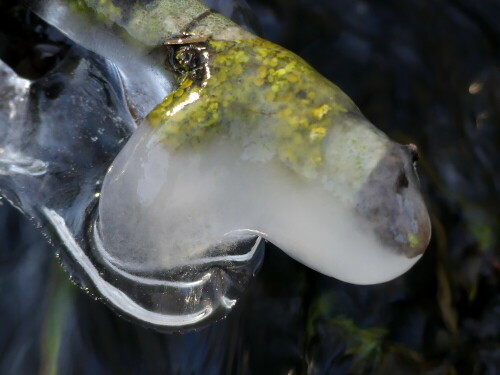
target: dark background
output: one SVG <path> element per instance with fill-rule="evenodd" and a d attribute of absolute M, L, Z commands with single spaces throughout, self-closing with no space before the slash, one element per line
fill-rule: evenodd
<path fill-rule="evenodd" d="M 35 228 L 5 202 L 0 207 L 0 374 L 128 374 L 483 374 L 500 375 L 500 201 L 500 27 L 500 2 L 493 0 L 253 0 L 248 2 L 256 17 L 235 11 L 242 21 L 253 26 L 258 19 L 261 35 L 294 51 L 347 92 L 374 124 L 401 143 L 415 142 L 422 152 L 419 167 L 422 187 L 433 219 L 433 242 L 420 262 L 408 273 L 394 281 L 376 286 L 353 286 L 323 276 L 291 260 L 277 249 L 268 250 L 262 270 L 227 319 L 195 333 L 163 335 L 126 322 L 71 284 L 55 260 L 52 250 Z M 26 75 L 42 75 L 55 62 L 42 59 L 35 48 L 48 37 L 34 17 L 18 7 L 0 2 L 0 56 Z"/>

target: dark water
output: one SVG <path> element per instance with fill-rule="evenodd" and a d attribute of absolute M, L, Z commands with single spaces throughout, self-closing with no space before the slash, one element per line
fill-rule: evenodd
<path fill-rule="evenodd" d="M 264 36 L 297 52 L 350 95 L 371 121 L 400 143 L 416 142 L 422 152 L 419 167 L 422 185 L 433 219 L 433 240 L 422 260 L 409 272 L 397 280 L 378 286 L 352 286 L 311 272 L 275 249 L 268 251 L 261 272 L 229 317 L 224 321 L 203 330 L 182 335 L 164 335 L 129 324 L 71 284 L 55 262 L 52 250 L 34 227 L 4 202 L 0 210 L 0 374 L 74 374 L 473 374 L 500 374 L 500 177 L 497 172 L 500 159 L 500 2 L 492 0 L 373 0 L 261 1 L 246 1 L 255 12 Z M 0 37 L 3 56 L 11 56 L 12 63 L 32 65 L 26 71 L 42 75 L 49 62 L 33 52 L 37 36 L 21 32 L 15 44 L 10 43 L 20 23 L 4 21 L 17 18 L 3 10 Z"/>

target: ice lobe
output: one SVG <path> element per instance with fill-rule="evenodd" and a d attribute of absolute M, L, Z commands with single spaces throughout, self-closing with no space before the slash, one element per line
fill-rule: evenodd
<path fill-rule="evenodd" d="M 120 73 L 121 79 L 126 91 L 128 104 L 132 107 L 135 116 L 140 119 L 148 114 L 173 88 L 175 80 L 171 73 L 164 69 L 164 58 L 152 52 L 152 47 L 144 44 L 134 38 L 116 25 L 110 28 L 109 24 L 98 19 L 96 14 L 77 11 L 74 7 L 68 6 L 68 0 L 25 0 L 35 12 L 77 44 L 104 57 L 116 65 Z"/>
<path fill-rule="evenodd" d="M 139 273 L 148 273 L 188 265 L 197 259 L 209 258 L 214 245 L 222 249 L 227 238 L 252 232 L 272 242 L 297 260 L 322 273 L 351 283 L 369 284 L 387 281 L 407 271 L 420 257 L 410 259 L 396 252 L 380 241 L 375 232 L 375 223 L 363 219 L 350 204 L 316 181 L 302 178 L 274 159 L 263 161 L 247 158 L 241 145 L 224 136 L 199 150 L 169 150 L 150 126 L 146 123 L 141 125 L 114 162 L 104 181 L 99 207 L 100 227 L 104 250 L 103 257 Z M 229 249 L 223 255 L 230 255 Z"/>

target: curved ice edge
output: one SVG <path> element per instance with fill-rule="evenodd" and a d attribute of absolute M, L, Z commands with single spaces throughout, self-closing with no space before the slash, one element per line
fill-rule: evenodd
<path fill-rule="evenodd" d="M 147 324 L 160 327 L 173 327 L 180 328 L 184 326 L 189 326 L 198 323 L 208 316 L 213 312 L 213 308 L 208 306 L 196 313 L 181 315 L 171 315 L 155 313 L 143 308 L 132 300 L 127 295 L 111 284 L 101 278 L 98 271 L 84 252 L 72 236 L 63 219 L 56 211 L 43 207 L 42 211 L 53 226 L 67 250 L 80 265 L 91 280 L 101 296 L 108 300 L 115 308 L 132 317 Z"/>
<path fill-rule="evenodd" d="M 127 265 L 122 261 L 118 259 L 106 251 L 105 247 L 101 238 L 97 220 L 93 224 L 93 239 L 101 260 L 115 272 L 130 280 L 139 282 L 142 284 L 154 286 L 166 286 L 184 288 L 189 288 L 203 285 L 207 280 L 207 275 L 196 281 L 182 282 L 175 282 L 164 280 L 157 280 L 150 278 L 134 275 L 127 272 Z M 190 259 L 182 263 L 177 264 L 175 268 L 198 266 L 208 266 L 213 264 L 217 265 L 223 263 L 245 263 L 251 261 L 260 245 L 266 235 L 258 231 L 247 229 L 241 229 L 226 233 L 223 237 L 228 240 L 233 236 L 238 239 L 237 235 L 252 235 L 257 237 L 254 243 L 249 251 L 245 253 L 236 255 L 228 255 L 209 257 L 205 257 L 198 259 Z"/>

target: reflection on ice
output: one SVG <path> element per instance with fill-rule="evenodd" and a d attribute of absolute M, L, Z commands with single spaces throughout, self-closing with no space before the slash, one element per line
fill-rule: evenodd
<path fill-rule="evenodd" d="M 164 330 L 205 325 L 226 315 L 260 264 L 263 244 L 256 236 L 246 236 L 244 240 L 232 245 L 233 250 L 229 257 L 212 257 L 205 260 L 197 259 L 180 267 L 167 266 L 153 274 L 139 274 L 121 264 L 100 256 L 103 252 L 96 227 L 96 206 L 102 180 L 110 164 L 136 125 L 129 113 L 119 77 L 114 66 L 89 52 L 73 47 L 63 62 L 53 71 L 39 80 L 31 81 L 20 78 L 4 63 L 0 62 L 1 85 L 0 118 L 0 190 L 3 195 L 39 224 L 54 243 L 62 245 L 61 259 L 76 281 L 105 302 L 120 314 L 140 323 Z M 58 85 L 57 95 L 47 95 L 47 89 Z"/>
<path fill-rule="evenodd" d="M 51 240 L 62 245 L 61 259 L 76 281 L 124 317 L 164 331 L 200 327 L 226 316 L 262 263 L 265 239 L 274 243 L 292 257 L 315 270 L 351 283 L 367 284 L 388 281 L 409 269 L 419 258 L 429 242 L 430 224 L 412 164 L 417 160 L 417 147 L 396 145 L 366 120 L 348 97 L 291 52 L 257 38 L 193 0 L 178 3 L 155 0 L 142 8 L 122 4 L 124 12 L 105 0 L 69 3 L 63 0 L 31 0 L 32 7 L 74 41 L 108 59 L 74 46 L 60 65 L 38 80 L 23 80 L 0 61 L 1 86 L 0 109 L 0 193 L 40 225 Z M 199 36 L 183 47 L 185 41 L 163 44 L 166 39 L 186 34 L 185 27 Z M 167 96 L 175 85 L 166 65 L 181 75 L 178 90 Z"/>
<path fill-rule="evenodd" d="M 35 176 L 40 176 L 44 175 L 47 171 L 48 163 L 40 160 L 25 156 L 16 152 L 15 150 L 11 150 L 7 145 L 6 149 L 2 149 L 0 152 L 0 174 L 21 174 Z"/>
<path fill-rule="evenodd" d="M 132 108 L 135 116 L 139 118 L 145 117 L 159 101 L 172 90 L 174 78 L 171 73 L 164 69 L 163 59 L 156 54 L 151 54 L 151 46 L 147 46 L 121 30 L 110 31 L 105 23 L 96 22 L 95 15 L 86 15 L 81 12 L 75 12 L 74 7 L 68 6 L 68 0 L 30 0 L 29 3 L 32 9 L 36 9 L 39 15 L 79 45 L 104 57 L 113 62 L 120 72 L 122 82 L 126 90 L 128 103 Z"/>

